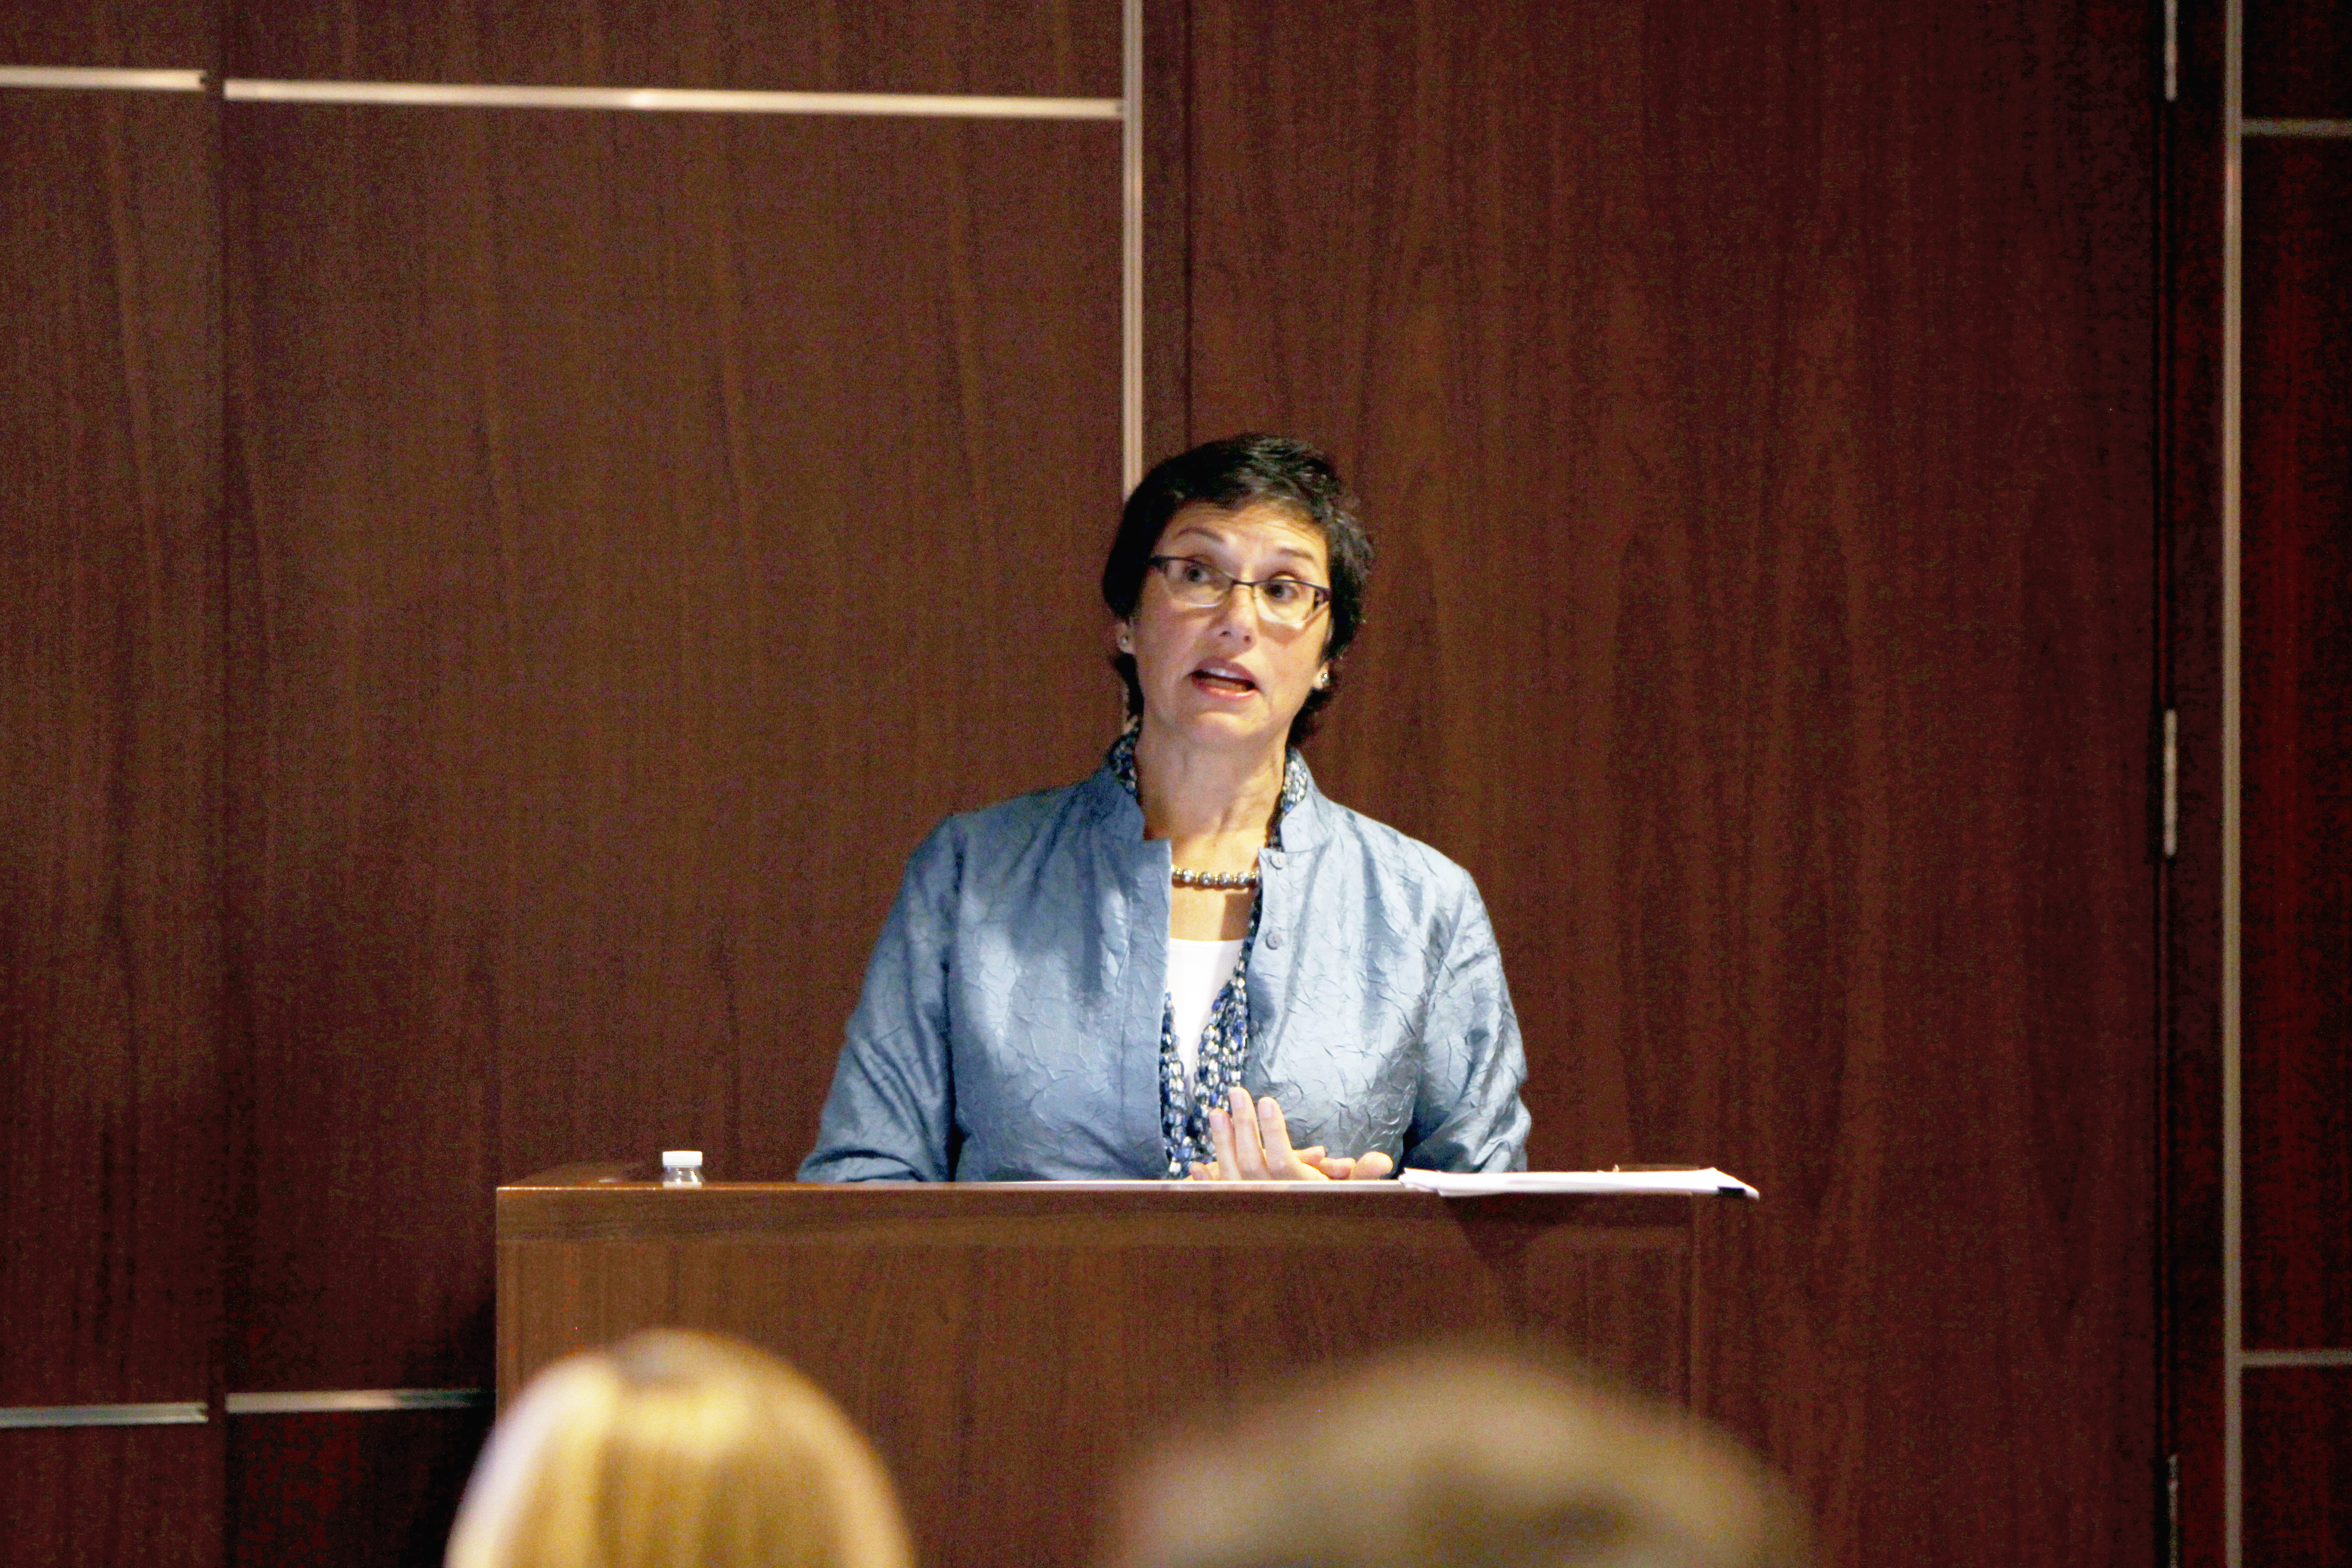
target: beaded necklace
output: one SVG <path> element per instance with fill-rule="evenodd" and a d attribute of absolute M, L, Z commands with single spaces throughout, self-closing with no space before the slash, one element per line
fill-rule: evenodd
<path fill-rule="evenodd" d="M 1175 1036 L 1172 999 L 1164 999 L 1160 1049 L 1163 1148 L 1168 1179 L 1185 1180 L 1193 1163 L 1206 1163 L 1215 1157 L 1206 1115 L 1212 1107 L 1224 1107 L 1229 1089 L 1241 1083 L 1249 1048 L 1247 972 L 1264 900 L 1254 899 L 1249 923 L 1233 975 L 1216 995 L 1201 1038 L 1198 1069 L 1188 1085 Z M 1295 748 L 1286 753 L 1283 784 L 1266 840 L 1267 848 L 1279 848 L 1281 819 L 1306 795 L 1309 773 Z M 1137 732 L 1131 726 L 1112 744 L 1105 762 L 1119 783 L 1140 804 L 1133 761 Z M 1171 882 L 1182 886 L 1255 889 L 1256 874 L 1193 872 L 1179 868 L 1171 872 Z M 1239 880 L 1203 880 L 1210 878 L 1245 879 Z"/>

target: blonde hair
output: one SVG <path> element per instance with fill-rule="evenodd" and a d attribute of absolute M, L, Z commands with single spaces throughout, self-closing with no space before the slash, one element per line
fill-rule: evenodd
<path fill-rule="evenodd" d="M 1258 1412 L 1163 1447 L 1128 1485 L 1119 1568 L 1803 1568 L 1811 1554 L 1804 1517 L 1785 1487 L 1741 1444 L 1686 1414 L 1616 1389 L 1582 1369 L 1512 1348 L 1421 1350 L 1388 1357 L 1334 1381 L 1310 1382 Z"/>
<path fill-rule="evenodd" d="M 775 1357 L 735 1341 L 697 1332 L 656 1329 L 606 1349 L 571 1357 L 539 1374 L 499 1423 L 470 1481 L 449 1541 L 447 1568 L 909 1568 L 912 1554 L 889 1476 L 858 1430 L 824 1392 Z"/>

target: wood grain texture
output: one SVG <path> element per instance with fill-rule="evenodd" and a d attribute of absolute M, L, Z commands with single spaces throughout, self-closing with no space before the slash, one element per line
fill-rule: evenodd
<path fill-rule="evenodd" d="M 216 1328 L 221 1153 L 220 1041 L 221 563 L 218 532 L 218 279 L 214 108 L 194 98 L 23 91 L 0 96 L 0 376 L 10 390 L 0 405 L 0 1100 L 8 1119 L 0 1170 L 0 1405 L 199 1400 L 209 1394 Z"/>
<path fill-rule="evenodd" d="M 1118 98 L 1122 93 L 1118 0 L 888 0 L 880 4 L 820 0 L 576 0 L 559 5 L 516 5 L 491 0 L 382 0 L 365 6 L 320 5 L 315 0 L 243 0 L 230 10 L 229 73 L 249 77 Z"/>
<path fill-rule="evenodd" d="M 499 1384 L 503 1400 L 549 1361 L 649 1325 L 684 1325 L 731 1331 L 779 1352 L 826 1387 L 872 1436 L 898 1479 L 927 1562 L 943 1568 L 1077 1568 L 1095 1560 L 1095 1523 L 1118 1458 L 1175 1422 L 1244 1403 L 1276 1379 L 1433 1334 L 1524 1333 L 1612 1368 L 1667 1398 L 1687 1396 L 1691 1218 L 1692 1200 L 1508 1199 L 1458 1205 L 1393 1187 L 1319 1193 L 763 1187 L 677 1192 L 640 1188 L 507 1189 L 499 1193 Z"/>
<path fill-rule="evenodd" d="M 208 1426 L 0 1431 L 0 1522 L 7 1562 L 31 1568 L 218 1568 L 222 1559 L 222 1427 Z"/>
<path fill-rule="evenodd" d="M 211 69 L 217 62 L 221 6 L 205 0 L 26 0 L 0 8 L 0 64 L 150 69 Z"/>
<path fill-rule="evenodd" d="M 2251 1568 L 2323 1568 L 2352 1559 L 2352 1370 L 2335 1368 L 2251 1368 L 2245 1375 L 2245 1531 L 2243 1562 Z"/>
<path fill-rule="evenodd" d="M 2243 6 L 2244 113 L 2254 118 L 2352 118 L 2352 5 L 2344 0 L 2252 0 Z"/>
<path fill-rule="evenodd" d="M 1425 12 L 1220 0 L 1192 6 L 1191 437 L 1283 427 L 1328 444 L 1364 492 L 1383 554 L 1366 635 L 1315 762 L 1331 792 L 1465 862 L 1493 909 L 1530 1051 L 1536 1164 L 1703 1159 L 1756 1181 L 1764 1208 L 1701 1261 L 1712 1308 L 1694 1377 L 1701 1405 L 1757 1438 L 1812 1496 L 1832 1563 L 2134 1561 L 2152 1539 L 2153 881 L 2146 825 L 2152 664 L 2150 86 L 2138 8 L 2032 0 L 1976 11 L 1500 4 Z"/>
<path fill-rule="evenodd" d="M 332 1564 L 339 1568 L 441 1568 L 449 1527 L 492 1417 L 485 1407 L 472 1410 L 293 1414 L 232 1417 L 227 1424 L 227 1524 L 224 1561 L 232 1568 L 274 1568 L 283 1564 Z"/>
<path fill-rule="evenodd" d="M 715 1177 L 790 1175 L 810 1145 L 846 1016 L 906 856 L 941 815 L 1089 771 L 1116 724 L 1093 579 L 1118 505 L 1118 128 L 1089 126 L 230 108 L 232 963 L 240 1060 L 231 1388 L 467 1385 L 489 1373 L 492 1184 L 563 1160 L 700 1147 Z"/>
<path fill-rule="evenodd" d="M 2352 1347 L 2352 1215 L 2343 1199 L 2352 1184 L 2352 143 L 2249 143 L 2244 153 L 2243 698 L 2244 1244 L 2247 1344 L 2252 1348 Z"/>

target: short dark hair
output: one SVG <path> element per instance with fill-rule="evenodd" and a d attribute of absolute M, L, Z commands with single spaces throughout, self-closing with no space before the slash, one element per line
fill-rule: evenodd
<path fill-rule="evenodd" d="M 1331 595 L 1323 658 L 1333 664 L 1331 684 L 1312 690 L 1291 726 L 1290 744 L 1305 742 L 1337 689 L 1338 661 L 1361 626 L 1363 594 L 1374 559 L 1374 547 L 1357 513 L 1358 505 L 1328 458 L 1306 441 L 1259 433 L 1245 433 L 1206 443 L 1161 461 L 1148 473 L 1128 499 L 1100 579 L 1104 601 L 1117 617 L 1132 619 L 1157 542 L 1177 513 L 1191 504 L 1207 504 L 1229 512 L 1265 503 L 1281 508 L 1322 536 L 1329 558 Z M 1111 662 L 1125 684 L 1129 719 L 1140 716 L 1144 700 L 1131 654 L 1118 654 Z"/>

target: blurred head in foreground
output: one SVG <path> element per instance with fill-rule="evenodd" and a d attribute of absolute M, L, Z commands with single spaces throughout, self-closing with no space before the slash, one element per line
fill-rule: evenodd
<path fill-rule="evenodd" d="M 446 1563 L 459 1568 L 908 1568 L 911 1552 L 888 1476 L 865 1439 L 824 1393 L 773 1356 L 729 1339 L 679 1331 L 647 1331 L 607 1349 L 569 1358 L 537 1376 L 497 1426 L 470 1482 L 452 1532 Z"/>
<path fill-rule="evenodd" d="M 1503 1350 L 1424 1350 L 1385 1359 L 1335 1381 L 1303 1386 L 1234 1425 L 1202 1430 L 1164 1448 L 1129 1480 L 1117 1568 L 1800 1568 L 1810 1560 L 1803 1517 L 1784 1488 L 1740 1444 L 1684 1414 L 1613 1390 L 1585 1373 Z"/>

